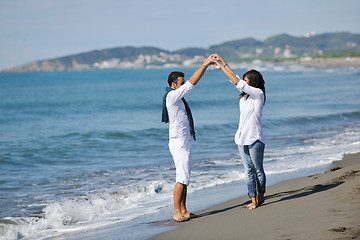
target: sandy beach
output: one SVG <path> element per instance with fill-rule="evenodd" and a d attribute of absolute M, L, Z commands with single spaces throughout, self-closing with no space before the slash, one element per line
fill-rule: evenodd
<path fill-rule="evenodd" d="M 335 166 L 323 173 L 290 180 L 271 186 L 267 188 L 266 199 L 263 205 L 254 210 L 249 210 L 245 207 L 248 203 L 248 197 L 243 197 L 197 212 L 201 217 L 182 223 L 176 223 L 172 221 L 165 222 L 166 225 L 177 226 L 174 230 L 150 238 L 154 240 L 182 239 L 265 239 L 269 240 L 276 239 L 292 240 L 301 239 L 360 239 L 360 153 L 347 155 L 340 161 L 335 162 Z"/>

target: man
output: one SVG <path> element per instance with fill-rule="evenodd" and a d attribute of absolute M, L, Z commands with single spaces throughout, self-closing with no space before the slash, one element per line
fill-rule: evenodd
<path fill-rule="evenodd" d="M 168 77 L 168 83 L 170 87 L 167 87 L 163 100 L 163 113 L 162 122 L 169 122 L 169 149 L 174 161 L 176 169 L 176 183 L 174 191 L 174 214 L 173 219 L 178 222 L 188 221 L 194 215 L 187 211 L 186 206 L 187 187 L 190 182 L 190 176 L 192 164 L 191 149 L 191 137 L 195 138 L 195 133 L 193 121 L 190 109 L 184 98 L 195 86 L 201 78 L 209 65 L 215 63 L 216 59 L 215 55 L 210 55 L 202 65 L 192 76 L 189 81 L 185 83 L 185 75 L 181 72 L 172 72 Z"/>

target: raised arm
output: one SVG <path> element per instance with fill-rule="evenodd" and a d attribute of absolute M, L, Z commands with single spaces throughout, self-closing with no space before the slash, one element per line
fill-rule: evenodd
<path fill-rule="evenodd" d="M 215 55 L 217 60 L 222 62 L 223 67 L 234 76 L 236 76 L 236 74 L 234 72 L 223 58 L 216 54 L 213 55 Z"/>
<path fill-rule="evenodd" d="M 233 75 L 233 72 L 231 72 L 223 66 L 216 62 L 214 66 L 215 68 L 220 69 L 224 72 L 227 76 L 240 92 L 244 92 L 255 98 L 261 98 L 264 94 L 261 89 L 253 87 L 249 85 L 243 80 L 240 79 L 237 75 Z"/>
<path fill-rule="evenodd" d="M 213 53 L 213 55 L 210 55 L 204 62 L 200 68 L 196 71 L 195 72 L 189 80 L 190 83 L 194 85 L 196 85 L 199 81 L 205 72 L 208 66 L 215 63 L 216 61 L 216 57 Z"/>
<path fill-rule="evenodd" d="M 232 70 L 231 68 L 227 66 L 228 67 L 224 67 L 224 65 L 220 65 L 217 61 L 214 66 L 215 68 L 220 69 L 224 72 L 231 81 L 236 85 L 237 85 L 237 84 L 240 80 Z"/>

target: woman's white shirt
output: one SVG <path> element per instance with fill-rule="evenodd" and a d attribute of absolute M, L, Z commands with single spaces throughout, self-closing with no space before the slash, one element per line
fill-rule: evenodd
<path fill-rule="evenodd" d="M 265 144 L 264 138 L 262 132 L 262 111 L 264 103 L 264 94 L 261 89 L 249 86 L 248 84 L 237 75 L 240 80 L 235 86 L 240 92 L 244 92 L 247 94 L 239 100 L 240 116 L 239 124 L 238 129 L 235 135 L 235 143 L 238 145 L 250 145 L 256 141 L 259 140 Z"/>

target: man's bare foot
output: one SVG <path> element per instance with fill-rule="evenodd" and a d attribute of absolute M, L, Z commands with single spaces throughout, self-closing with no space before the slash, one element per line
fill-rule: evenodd
<path fill-rule="evenodd" d="M 189 217 L 191 219 L 195 218 L 199 218 L 201 216 L 196 214 L 190 213 L 188 215 L 184 215 L 185 217 Z"/>
<path fill-rule="evenodd" d="M 173 216 L 173 220 L 179 222 L 181 222 L 189 220 L 189 217 L 185 216 L 179 211 L 175 211 Z"/>
<path fill-rule="evenodd" d="M 186 216 L 179 214 L 174 214 L 173 219 L 174 221 L 178 222 L 182 222 L 190 220 L 190 216 Z"/>
<path fill-rule="evenodd" d="M 186 217 L 190 217 L 190 212 L 186 211 L 188 210 L 185 210 L 181 211 L 182 216 Z"/>
<path fill-rule="evenodd" d="M 189 217 L 185 217 L 175 218 L 174 216 L 173 220 L 177 222 L 184 222 L 190 220 L 190 218 Z"/>
<path fill-rule="evenodd" d="M 194 214 L 187 211 L 186 212 L 182 212 L 182 216 L 186 217 L 190 219 L 193 218 L 197 218 L 201 216 Z"/>

